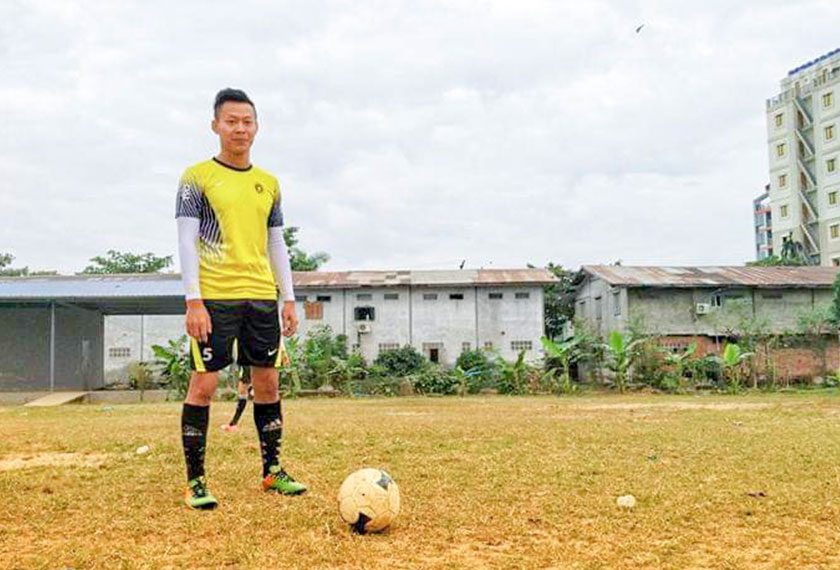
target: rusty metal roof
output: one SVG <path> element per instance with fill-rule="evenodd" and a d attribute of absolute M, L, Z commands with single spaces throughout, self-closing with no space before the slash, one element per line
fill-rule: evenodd
<path fill-rule="evenodd" d="M 484 286 L 547 285 L 555 282 L 556 278 L 545 269 L 506 269 L 450 270 L 400 271 L 295 272 L 294 283 L 296 288 L 349 288 L 403 286 Z"/>
<path fill-rule="evenodd" d="M 709 287 L 736 286 L 766 288 L 830 288 L 839 270 L 835 267 L 759 267 L 731 266 L 683 267 L 621 266 L 586 265 L 581 268 L 582 273 L 602 279 L 611 285 L 633 287 Z"/>
<path fill-rule="evenodd" d="M 179 274 L 133 274 L 56 276 L 0 277 L 0 301 L 68 300 L 134 298 L 170 298 L 183 302 L 183 289 Z M 544 269 L 490 270 L 473 270 L 305 272 L 293 272 L 293 280 L 295 288 L 345 288 L 407 286 L 459 286 L 548 285 L 556 280 L 551 273 Z"/>

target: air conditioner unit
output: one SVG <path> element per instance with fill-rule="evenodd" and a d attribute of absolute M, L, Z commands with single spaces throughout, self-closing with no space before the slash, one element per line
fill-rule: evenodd
<path fill-rule="evenodd" d="M 704 315 L 710 313 L 711 309 L 711 304 L 707 303 L 697 303 L 695 311 L 697 315 Z"/>
<path fill-rule="evenodd" d="M 370 323 L 359 323 L 357 326 L 357 332 L 361 334 L 366 334 L 372 332 L 372 327 Z"/>

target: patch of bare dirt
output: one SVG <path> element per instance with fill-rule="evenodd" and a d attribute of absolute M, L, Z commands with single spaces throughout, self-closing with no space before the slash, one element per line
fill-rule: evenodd
<path fill-rule="evenodd" d="M 38 467 L 49 466 L 72 467 L 99 468 L 111 457 L 107 454 L 56 453 L 38 453 L 36 454 L 16 454 L 3 456 L 0 460 L 0 471 L 8 471 Z"/>

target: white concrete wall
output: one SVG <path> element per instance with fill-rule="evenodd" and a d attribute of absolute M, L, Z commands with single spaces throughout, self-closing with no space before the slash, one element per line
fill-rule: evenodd
<path fill-rule="evenodd" d="M 379 354 L 381 345 L 403 346 L 409 344 L 429 356 L 429 345 L 439 346 L 441 364 L 453 365 L 467 342 L 470 348 L 483 348 L 487 342 L 505 359 L 514 359 L 519 355 L 512 343 L 531 343 L 525 357 L 534 361 L 542 356 L 540 340 L 544 330 L 543 311 L 543 288 L 538 286 L 472 287 L 414 287 L 403 286 L 355 289 L 297 289 L 296 309 L 300 323 L 298 335 L 304 336 L 318 325 L 329 325 L 334 334 L 346 334 L 349 349 L 355 344 L 369 363 Z M 106 371 L 120 374 L 129 363 L 140 359 L 140 316 L 106 317 L 105 349 Z M 150 345 L 165 343 L 184 334 L 184 316 L 144 316 L 143 359 L 152 360 Z M 306 319 L 304 299 L 315 303 L 318 297 L 329 297 L 329 301 L 321 301 L 322 319 Z M 362 323 L 354 319 L 356 307 L 374 307 L 374 321 Z M 130 356 L 123 358 L 109 357 L 111 348 L 130 348 Z M 370 333 L 359 333 L 359 324 L 369 325 Z M 423 294 L 437 294 L 437 300 L 425 300 Z M 501 299 L 490 299 L 490 293 L 503 295 Z M 394 300 L 385 298 L 386 294 L 399 296 Z M 527 294 L 527 298 L 517 298 L 516 293 Z M 449 296 L 461 294 L 464 299 L 456 299 Z M 371 295 L 369 300 L 359 295 Z"/>

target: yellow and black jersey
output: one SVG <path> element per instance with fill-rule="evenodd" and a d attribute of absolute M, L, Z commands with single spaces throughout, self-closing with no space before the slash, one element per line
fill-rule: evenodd
<path fill-rule="evenodd" d="M 199 219 L 199 279 L 202 298 L 210 300 L 275 300 L 278 294 L 268 252 L 268 228 L 283 226 L 280 190 L 276 178 L 268 172 L 254 166 L 244 169 L 237 169 L 221 163 L 214 158 L 189 167 L 182 176 L 178 188 L 176 204 L 176 218 L 187 217 Z"/>

